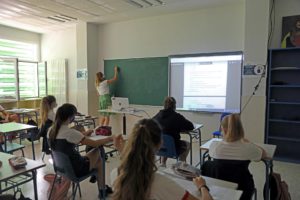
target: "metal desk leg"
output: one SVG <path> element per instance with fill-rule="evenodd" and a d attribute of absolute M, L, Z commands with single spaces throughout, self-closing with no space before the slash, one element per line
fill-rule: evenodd
<path fill-rule="evenodd" d="M 106 192 L 105 187 L 106 189 L 105 178 L 105 161 L 106 163 L 105 156 L 105 151 L 103 146 L 102 146 L 98 149 L 100 149 L 100 153 L 102 162 L 102 170 L 103 174 L 101 175 L 103 175 L 102 179 L 103 177 L 103 182 L 104 188 L 101 188 L 101 189 L 103 193 L 103 200 L 107 199 L 106 198 L 105 195 L 106 197 Z"/>
<path fill-rule="evenodd" d="M 5 133 L 3 133 L 4 137 L 4 152 L 7 153 L 7 138 L 5 137 L 7 137 Z"/>
<path fill-rule="evenodd" d="M 192 165 L 192 136 L 188 131 L 188 133 L 190 140 L 190 165 Z"/>
<path fill-rule="evenodd" d="M 123 135 L 126 135 L 126 114 L 123 114 Z"/>
<path fill-rule="evenodd" d="M 32 144 L 32 148 L 33 160 L 35 160 L 35 150 L 33 138 L 31 142 Z"/>
<path fill-rule="evenodd" d="M 199 138 L 198 136 L 199 140 L 199 156 L 200 160 L 199 158 L 200 166 L 201 168 L 202 163 L 201 162 L 202 158 L 201 149 L 200 150 L 201 144 L 201 128 L 199 128 L 198 130 Z"/>
<path fill-rule="evenodd" d="M 36 177 L 38 176 L 36 176 L 37 172 L 38 171 L 34 170 L 32 172 L 33 179 L 34 193 L 35 200 L 38 200 L 38 196 L 37 185 Z"/>
<path fill-rule="evenodd" d="M 272 160 L 263 160 L 264 164 L 265 162 L 266 172 L 266 180 L 265 184 L 264 193 L 265 200 L 269 200 L 270 199 L 269 182 L 269 176 L 271 171 L 272 173 L 273 168 L 273 164 Z"/>

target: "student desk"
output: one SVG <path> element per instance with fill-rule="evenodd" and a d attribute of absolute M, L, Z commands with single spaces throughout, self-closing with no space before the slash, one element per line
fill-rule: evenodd
<path fill-rule="evenodd" d="M 79 116 L 75 116 L 75 118 L 73 122 L 74 122 L 76 126 L 77 125 L 88 126 L 93 125 L 93 129 L 94 128 L 96 127 L 96 123 L 95 120 L 99 118 L 97 117 L 89 116 L 81 115 Z"/>
<path fill-rule="evenodd" d="M 24 123 L 25 114 L 26 115 L 31 117 L 30 113 L 33 113 L 35 116 L 36 122 L 38 125 L 38 110 L 36 109 L 32 109 L 20 108 L 18 109 L 14 109 L 6 110 L 6 112 L 14 114 L 17 114 L 19 117 L 21 122 Z"/>
<path fill-rule="evenodd" d="M 199 124 L 193 123 L 194 127 L 194 129 L 190 131 L 184 131 L 180 133 L 183 134 L 187 134 L 189 136 L 190 140 L 190 163 L 192 166 L 192 139 L 194 138 L 198 138 L 199 144 L 199 148 L 201 145 L 201 129 L 203 126 L 203 124 Z M 202 159 L 201 150 L 200 152 L 200 160 Z"/>
<path fill-rule="evenodd" d="M 10 123 L 6 123 L 0 124 L 0 133 L 4 134 L 4 152 L 9 152 L 14 149 L 9 149 L 7 145 L 7 139 L 6 139 L 8 135 L 13 133 L 32 129 L 37 127 L 35 126 L 24 124 L 12 122 Z M 34 159 L 35 161 L 35 154 L 34 141 L 31 141 L 32 145 L 33 160 Z M 24 145 L 21 145 L 16 143 L 12 143 L 12 145 L 11 146 L 18 149 L 19 148 Z"/>
<path fill-rule="evenodd" d="M 40 161 L 35 161 L 30 159 L 26 159 L 27 163 L 27 165 L 23 168 L 17 169 L 17 170 L 10 166 L 8 159 L 9 159 L 15 156 L 14 155 L 3 153 L 0 152 L 0 160 L 2 163 L 2 167 L 0 167 L 0 190 L 0 194 L 6 191 L 28 182 L 32 180 L 33 182 L 34 194 L 34 198 L 37 200 L 38 198 L 37 183 L 36 178 L 37 172 L 36 170 L 45 166 L 46 166 L 46 164 Z M 18 181 L 13 181 L 10 179 L 23 175 L 24 175 L 25 178 L 17 182 Z M 1 182 L 10 182 L 8 183 L 13 185 L 9 186 L 8 186 L 4 188 L 1 187 Z"/>
<path fill-rule="evenodd" d="M 263 148 L 266 152 L 268 159 L 264 159 L 262 160 L 265 164 L 266 173 L 265 175 L 266 180 L 265 184 L 264 193 L 266 198 L 264 199 L 269 200 L 270 196 L 269 195 L 269 175 L 271 171 L 272 173 L 273 167 L 273 159 L 276 148 L 276 145 L 267 144 L 255 143 L 257 145 Z M 208 152 L 211 143 L 214 141 L 220 141 L 223 139 L 219 138 L 213 138 L 204 144 L 200 147 L 200 151 L 203 150 L 207 150 Z"/>
<path fill-rule="evenodd" d="M 237 190 L 238 184 L 226 181 L 208 177 L 202 176 L 205 179 L 206 183 L 210 190 L 210 193 L 215 200 L 239 200 L 240 197 L 243 191 Z M 172 179 L 183 188 L 185 189 L 195 196 L 199 198 L 201 195 L 200 193 L 192 181 L 187 180 L 180 176 L 174 173 L 172 169 L 168 168 L 164 169 L 159 168 L 161 169 L 158 170 Z"/>
<path fill-rule="evenodd" d="M 131 115 L 139 117 L 143 117 L 139 115 L 136 115 L 141 112 L 142 112 L 141 110 L 137 110 L 133 109 L 134 110 L 129 109 L 117 110 L 109 109 L 105 109 L 103 110 L 98 110 L 99 113 L 103 113 L 103 112 L 115 114 L 122 114 L 123 116 L 123 135 L 126 135 L 126 115 Z"/>

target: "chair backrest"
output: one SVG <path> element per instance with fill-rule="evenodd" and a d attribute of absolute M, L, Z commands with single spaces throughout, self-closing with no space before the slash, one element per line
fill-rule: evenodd
<path fill-rule="evenodd" d="M 174 158 L 177 159 L 178 157 L 177 153 L 176 152 L 175 142 L 173 137 L 169 135 L 165 134 L 162 134 L 162 138 L 163 138 L 162 144 L 160 149 L 157 153 L 158 156 L 162 156 L 170 158 Z"/>
<path fill-rule="evenodd" d="M 243 193 L 241 199 L 249 199 L 249 197 L 251 197 L 255 187 L 254 188 L 254 183 L 252 175 L 249 170 L 248 168 L 251 161 L 247 160 L 229 160 L 219 159 L 215 159 L 213 160 L 209 160 L 204 162 L 204 163 L 201 167 L 201 171 L 202 175 L 227 181 L 233 182 L 238 184 L 238 188 L 239 190 L 243 190 Z"/>
<path fill-rule="evenodd" d="M 58 151 L 52 150 L 51 153 L 53 161 L 53 163 L 54 171 L 58 174 L 66 177 L 72 181 L 76 181 L 75 180 L 77 177 L 73 169 L 71 162 L 69 158 L 66 154 L 63 153 Z"/>

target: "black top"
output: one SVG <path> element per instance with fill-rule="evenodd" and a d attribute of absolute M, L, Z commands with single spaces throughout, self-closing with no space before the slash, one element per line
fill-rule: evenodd
<path fill-rule="evenodd" d="M 56 139 L 52 142 L 50 142 L 51 149 L 52 149 L 56 151 L 61 152 L 67 155 L 69 158 L 73 167 L 73 169 L 75 173 L 77 176 L 81 176 L 87 174 L 89 170 L 89 163 L 86 157 L 81 156 L 79 152 L 76 149 L 76 144 L 71 143 L 64 139 Z"/>
<path fill-rule="evenodd" d="M 176 150 L 180 149 L 179 148 L 180 142 L 180 132 L 185 131 L 193 130 L 194 128 L 193 123 L 188 120 L 183 116 L 172 109 L 164 109 L 159 111 L 159 113 L 155 115 L 153 119 L 159 123 L 162 129 L 163 133 L 163 134 L 167 134 L 172 136 L 174 138 L 175 142 Z"/>

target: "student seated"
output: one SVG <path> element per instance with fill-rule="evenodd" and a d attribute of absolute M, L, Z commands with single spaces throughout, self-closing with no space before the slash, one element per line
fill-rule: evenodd
<path fill-rule="evenodd" d="M 50 95 L 47 96 L 42 98 L 40 108 L 41 123 L 40 134 L 39 132 L 40 135 L 43 139 L 42 148 L 42 152 L 45 152 L 46 154 L 50 154 L 50 151 L 47 138 L 47 133 L 49 128 L 50 128 L 54 121 L 55 117 L 54 108 L 58 107 L 57 106 L 56 99 L 54 96 Z"/>
<path fill-rule="evenodd" d="M 0 105 L 0 123 L 16 122 L 19 122 L 19 118 L 17 114 L 9 114 L 9 113 L 5 111 L 4 107 Z M 0 143 L 1 145 L 4 141 L 4 138 L 2 134 L 0 132 Z M 14 135 L 11 134 L 12 138 Z"/>
<path fill-rule="evenodd" d="M 105 159 L 100 157 L 100 153 L 98 148 L 95 148 L 88 152 L 85 156 L 81 156 L 79 152 L 75 149 L 77 144 L 81 144 L 90 146 L 94 147 L 98 147 L 107 143 L 113 141 L 113 136 L 108 137 L 104 139 L 94 140 L 89 139 L 87 136 L 91 135 L 92 131 L 93 130 L 89 130 L 82 133 L 74 129 L 69 128 L 68 125 L 74 120 L 77 110 L 75 106 L 71 104 L 64 104 L 58 108 L 54 122 L 48 133 L 48 137 L 51 149 L 54 151 L 58 151 L 63 153 L 67 155 L 70 159 L 74 171 L 77 176 L 83 176 L 89 172 L 93 169 L 97 169 L 98 173 L 97 180 L 98 184 L 98 188 L 103 188 L 104 186 L 103 180 L 102 159 Z M 102 196 L 102 194 L 99 190 L 99 196 Z M 93 178 L 89 181 L 93 182 Z M 108 187 L 107 190 L 111 190 Z"/>
<path fill-rule="evenodd" d="M 253 178 L 249 171 L 248 166 L 251 161 L 259 161 L 264 158 L 266 158 L 266 154 L 265 150 L 258 146 L 250 142 L 244 138 L 244 130 L 240 118 L 239 114 L 232 114 L 224 117 L 221 123 L 221 129 L 224 134 L 223 141 L 214 141 L 210 146 L 209 150 L 209 154 L 215 161 L 211 167 L 205 167 L 210 169 L 215 166 L 220 172 L 221 176 L 229 177 L 228 181 L 233 181 L 240 170 L 244 175 L 244 177 L 236 177 L 237 180 L 240 180 L 239 187 L 243 192 L 241 199 L 251 199 L 254 187 L 254 183 Z M 237 167 L 228 167 L 226 166 L 239 166 Z M 221 177 L 214 177 L 217 178 L 223 178 Z M 220 166 L 223 166 L 220 170 Z M 204 173 L 205 175 L 209 175 Z"/>
<path fill-rule="evenodd" d="M 159 150 L 162 143 L 162 139 L 161 130 L 158 124 L 152 119 L 144 119 L 136 123 L 129 137 L 126 146 L 122 136 L 117 136 L 114 142 L 115 147 L 121 152 L 121 163 L 117 171 L 117 177 L 114 182 L 114 191 L 112 199 L 115 200 L 132 200 L 136 199 L 141 200 L 155 199 L 156 200 L 172 200 L 176 199 L 187 200 L 197 200 L 197 198 L 181 187 L 178 184 L 168 177 L 156 172 L 157 168 L 155 164 L 155 153 Z M 212 198 L 209 192 L 204 179 L 201 177 L 196 177 L 193 181 L 196 186 L 201 192 L 202 200 L 211 200 Z"/>
<path fill-rule="evenodd" d="M 173 137 L 174 138 L 176 151 L 179 156 L 179 160 L 185 162 L 190 149 L 190 143 L 186 141 L 182 140 L 180 140 L 181 137 L 179 132 L 193 130 L 194 128 L 193 124 L 183 116 L 175 111 L 176 109 L 176 100 L 172 97 L 166 97 L 164 101 L 164 109 L 159 111 L 159 113 L 155 115 L 153 119 L 154 119 L 158 122 L 162 129 L 162 134 L 167 134 Z M 167 157 L 163 157 L 162 160 L 162 166 L 166 166 Z"/>

